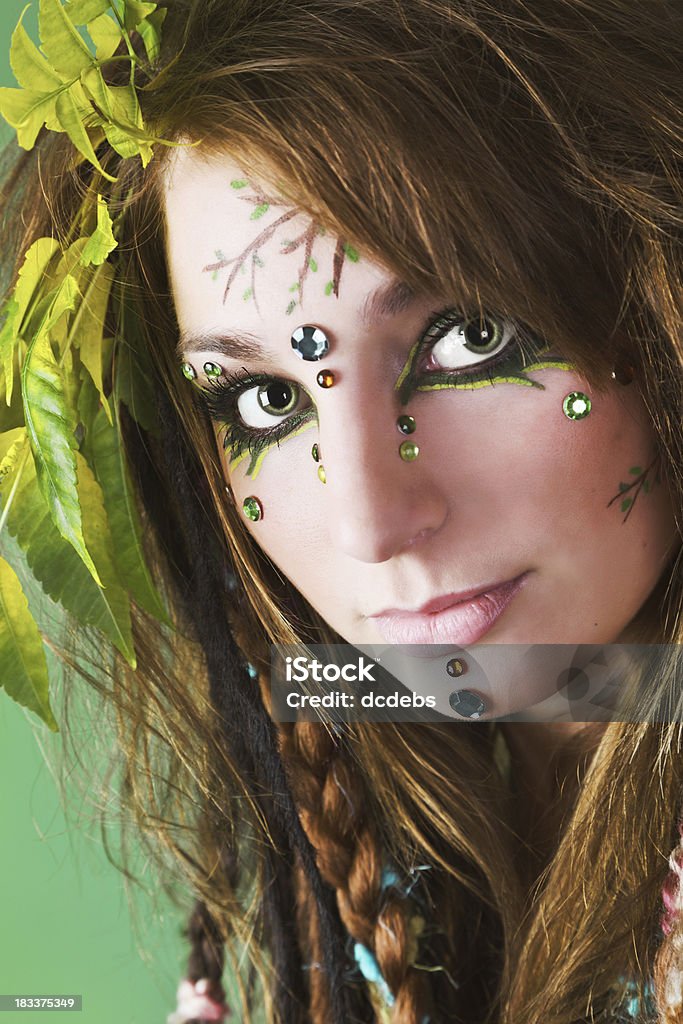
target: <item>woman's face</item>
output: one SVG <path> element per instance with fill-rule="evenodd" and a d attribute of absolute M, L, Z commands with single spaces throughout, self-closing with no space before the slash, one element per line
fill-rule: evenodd
<path fill-rule="evenodd" d="M 598 393 L 554 350 L 528 334 L 520 352 L 520 330 L 494 310 L 484 321 L 454 295 L 416 295 L 367 258 L 293 210 L 227 158 L 204 162 L 193 150 L 179 150 L 167 179 L 168 256 L 181 337 L 181 359 L 196 371 L 195 383 L 209 394 L 226 479 L 239 510 L 250 495 L 258 499 L 263 518 L 244 523 L 273 562 L 342 637 L 353 644 L 430 643 L 603 644 L 617 640 L 653 588 L 676 541 L 669 497 L 658 473 L 654 438 L 635 383 Z M 329 349 L 317 362 L 299 356 L 307 344 Z M 406 460 L 399 452 L 404 442 L 420 448 L 416 458 Z M 318 384 L 320 371 L 333 375 L 331 388 Z M 590 398 L 589 415 L 583 397 L 565 402 L 574 391 Z M 319 333 L 295 331 L 301 326 L 317 327 Z"/>

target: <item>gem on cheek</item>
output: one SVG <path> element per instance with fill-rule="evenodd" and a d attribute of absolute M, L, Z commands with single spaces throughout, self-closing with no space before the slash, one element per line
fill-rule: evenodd
<path fill-rule="evenodd" d="M 399 447 L 399 453 L 402 460 L 407 462 L 411 462 L 417 459 L 420 450 L 418 445 L 410 441 L 404 441 Z"/>
<path fill-rule="evenodd" d="M 263 517 L 263 507 L 259 499 L 254 496 L 249 496 L 243 501 L 242 508 L 244 514 L 247 519 L 253 522 L 259 522 Z"/>
<path fill-rule="evenodd" d="M 181 366 L 181 371 L 184 377 L 188 380 L 193 381 L 196 379 L 197 375 L 196 371 L 192 365 L 188 362 L 183 362 Z"/>
<path fill-rule="evenodd" d="M 326 473 L 323 465 L 322 464 L 318 466 L 317 472 L 319 480 L 324 484 L 327 482 L 326 477 Z"/>
<path fill-rule="evenodd" d="M 459 658 L 451 658 L 446 665 L 446 670 L 449 676 L 456 678 L 464 674 L 467 670 L 466 662 Z"/>
<path fill-rule="evenodd" d="M 416 429 L 416 423 L 414 417 L 407 415 L 401 415 L 397 421 L 397 427 L 400 432 L 406 435 L 412 434 Z"/>
<path fill-rule="evenodd" d="M 479 695 L 471 691 L 465 690 L 459 690 L 450 694 L 449 699 L 449 704 L 454 711 L 463 717 L 477 720 L 486 709 L 486 703 Z"/>
<path fill-rule="evenodd" d="M 223 371 L 221 366 L 213 362 L 204 362 L 203 368 L 205 375 L 210 378 L 214 378 L 222 376 Z"/>
<path fill-rule="evenodd" d="M 299 357 L 306 361 L 317 361 L 323 358 L 329 351 L 330 346 L 327 336 L 320 328 L 313 325 L 304 325 L 295 329 L 291 336 L 291 346 Z"/>
<path fill-rule="evenodd" d="M 573 392 L 566 396 L 563 402 L 563 412 L 570 420 L 579 420 L 585 418 L 591 412 L 591 400 L 586 394 L 579 392 Z"/>
<path fill-rule="evenodd" d="M 311 450 L 311 454 L 314 461 L 317 463 L 320 461 L 320 456 L 319 445 L 316 443 L 314 443 Z"/>
<path fill-rule="evenodd" d="M 317 375 L 316 379 L 319 386 L 324 389 L 330 389 L 335 383 L 335 377 L 331 371 L 320 371 Z"/>

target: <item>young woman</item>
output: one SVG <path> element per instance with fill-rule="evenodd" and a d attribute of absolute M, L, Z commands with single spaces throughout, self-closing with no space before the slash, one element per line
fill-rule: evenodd
<path fill-rule="evenodd" d="M 199 897 L 188 930 L 193 950 L 174 1021 L 222 1019 L 224 943 L 235 965 L 247 955 L 258 972 L 243 972 L 241 1020 L 262 1002 L 269 1022 L 549 1023 L 683 1020 L 683 925 L 677 915 L 683 768 L 679 745 L 680 513 L 683 496 L 680 319 L 680 9 L 675 2 L 563 0 L 362 0 L 341 6 L 321 0 L 169 4 L 159 75 L 137 90 L 148 130 L 166 142 L 146 168 L 108 137 L 96 152 L 100 169 L 116 178 L 111 301 L 100 317 L 115 343 L 99 387 L 117 416 L 148 532 L 148 558 L 171 611 L 173 630 L 134 605 L 137 672 L 117 664 L 111 685 L 87 672 L 116 708 L 128 765 L 122 795 L 166 868 L 169 855 Z M 269 686 L 270 645 L 272 644 L 430 645 L 423 672 L 442 678 L 438 722 L 327 725 L 275 720 Z M 463 687 L 481 645 L 661 645 L 641 696 L 647 706 L 667 709 L 661 720 L 588 724 L 494 721 L 555 694 L 558 671 L 548 665 Z M 21 192 L 22 251 L 41 234 L 70 242 L 83 195 L 104 189 L 102 174 L 66 173 L 74 151 L 44 139 L 9 182 Z M 71 652 L 85 658 L 85 629 Z"/>

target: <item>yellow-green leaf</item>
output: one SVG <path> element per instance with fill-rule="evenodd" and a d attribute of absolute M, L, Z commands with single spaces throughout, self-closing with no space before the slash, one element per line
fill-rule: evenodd
<path fill-rule="evenodd" d="M 132 635 L 129 598 L 119 582 L 118 568 L 119 550 L 111 531 L 101 489 L 85 459 L 76 452 L 78 490 L 83 516 L 84 537 L 96 563 L 103 586 L 101 594 L 111 620 L 105 630 L 132 667 L 135 667 L 135 654 Z M 116 551 L 116 567 L 113 559 Z"/>
<path fill-rule="evenodd" d="M 138 25 L 137 29 L 143 40 L 148 59 L 153 64 L 158 58 L 160 53 L 161 35 L 161 29 L 167 14 L 167 9 L 158 9 Z"/>
<path fill-rule="evenodd" d="M 65 6 L 65 11 L 72 24 L 80 26 L 85 25 L 91 22 L 107 11 L 111 10 L 111 6 L 109 0 L 69 0 Z"/>
<path fill-rule="evenodd" d="M 93 57 L 59 0 L 40 0 L 39 9 L 39 30 L 42 49 L 45 56 L 55 69 L 69 81 L 77 78 L 84 68 L 93 63 Z"/>
<path fill-rule="evenodd" d="M 20 455 L 24 450 L 28 441 L 26 427 L 18 427 L 0 434 L 0 490 L 3 486 L 6 479 L 13 471 Z"/>
<path fill-rule="evenodd" d="M 132 663 L 134 657 L 130 627 L 129 602 L 114 573 L 111 552 L 111 543 L 101 494 L 83 458 L 78 454 L 77 459 L 79 496 L 84 508 L 86 522 L 85 533 L 96 557 L 105 587 L 98 586 L 70 544 L 66 543 L 55 528 L 40 490 L 33 467 L 26 473 L 17 499 L 9 515 L 8 529 L 24 552 L 31 571 L 49 597 L 58 602 L 82 624 L 93 626 L 102 631 Z M 99 542 L 93 535 L 98 533 Z"/>
<path fill-rule="evenodd" d="M 51 122 L 55 116 L 56 102 L 60 92 L 45 93 L 34 90 L 7 88 L 2 87 L 0 91 L 0 113 L 4 118 L 17 132 L 17 141 L 22 148 L 29 150 L 33 148 L 39 131 L 44 123 Z"/>
<path fill-rule="evenodd" d="M 99 575 L 86 546 L 83 534 L 82 515 L 77 489 L 74 428 L 75 415 L 68 405 L 62 372 L 53 355 L 46 328 L 36 336 L 29 349 L 22 370 L 23 396 L 25 419 L 40 486 L 54 523 L 61 534 L 74 548 L 96 581 L 100 583 Z M 68 307 L 68 296 L 63 296 L 64 312 Z"/>
<path fill-rule="evenodd" d="M 152 2 L 142 2 L 142 0 L 125 0 L 125 7 L 124 20 L 127 31 L 131 32 L 138 28 L 141 22 L 156 10 L 157 4 Z"/>
<path fill-rule="evenodd" d="M 10 61 L 13 73 L 18 83 L 26 89 L 36 91 L 53 92 L 61 87 L 63 80 L 60 76 L 44 57 L 29 37 L 21 21 L 13 33 L 10 52 Z"/>
<path fill-rule="evenodd" d="M 11 405 L 14 377 L 14 354 L 21 332 L 24 319 L 37 290 L 43 282 L 46 269 L 53 257 L 59 250 L 59 244 L 52 238 L 39 238 L 29 249 L 19 272 L 14 291 L 5 309 L 6 319 L 0 332 L 0 364 L 4 370 L 7 406 Z"/>
<path fill-rule="evenodd" d="M 81 261 L 83 265 L 101 265 L 106 261 L 109 255 L 118 244 L 113 234 L 112 227 L 112 222 L 106 201 L 103 196 L 97 195 L 97 225 L 95 230 L 88 240 L 82 252 Z"/>
<path fill-rule="evenodd" d="M 112 340 L 103 338 L 104 323 L 115 270 L 110 264 L 105 262 L 94 275 L 85 293 L 73 325 L 73 341 L 79 350 L 80 357 L 99 393 L 100 399 L 109 413 L 109 408 L 104 390 L 103 378 L 104 368 L 110 360 Z"/>
<path fill-rule="evenodd" d="M 102 14 L 93 20 L 88 22 L 87 26 L 88 32 L 96 48 L 96 60 L 101 61 L 109 59 L 116 51 L 122 40 L 122 34 L 120 28 L 108 14 Z"/>
<path fill-rule="evenodd" d="M 87 101 L 79 81 L 57 97 L 56 112 L 62 130 L 66 132 L 74 145 L 84 158 L 89 162 L 108 180 L 112 182 L 116 180 L 101 165 L 97 157 L 87 130 L 84 124 L 84 110 L 88 108 Z M 84 103 L 80 102 L 83 96 Z"/>
<path fill-rule="evenodd" d="M 59 731 L 49 703 L 49 685 L 46 660 L 40 633 L 30 613 L 27 600 L 17 577 L 12 568 L 0 557 L 0 682 L 10 697 L 39 716 L 52 731 Z"/>
<path fill-rule="evenodd" d="M 111 426 L 102 408 L 96 418 L 88 443 L 96 474 L 102 488 L 116 554 L 116 566 L 119 579 L 138 605 L 160 620 L 168 622 L 168 616 L 147 568 L 141 538 L 141 527 L 123 448 L 119 423 Z"/>

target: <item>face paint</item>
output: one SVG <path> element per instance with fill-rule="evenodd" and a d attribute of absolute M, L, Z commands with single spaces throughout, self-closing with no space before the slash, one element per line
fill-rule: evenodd
<path fill-rule="evenodd" d="M 244 374 L 227 375 L 222 372 L 209 378 L 209 386 L 201 389 L 211 417 L 216 424 L 231 470 L 248 458 L 246 475 L 256 478 L 267 453 L 274 447 L 279 447 L 287 440 L 314 426 L 317 421 L 316 411 L 305 391 L 295 383 L 259 374 Z"/>
<path fill-rule="evenodd" d="M 630 467 L 629 471 L 630 481 L 620 481 L 617 494 L 606 504 L 608 508 L 616 502 L 620 500 L 620 511 L 624 513 L 623 524 L 627 521 L 640 494 L 649 495 L 654 488 L 662 483 L 661 472 L 661 458 L 658 453 L 645 469 L 638 465 Z"/>
<path fill-rule="evenodd" d="M 211 274 L 212 279 L 217 281 L 220 271 L 230 268 L 223 294 L 223 304 L 227 301 L 230 291 L 238 276 L 250 272 L 249 284 L 242 293 L 243 302 L 251 299 L 259 312 L 257 293 L 257 270 L 266 266 L 261 252 L 284 225 L 300 214 L 296 209 L 286 209 L 283 213 L 265 227 L 236 257 L 226 258 L 222 250 L 214 250 L 217 260 L 203 267 L 203 272 Z M 319 264 L 314 255 L 315 240 L 327 234 L 322 226 L 311 220 L 296 238 L 284 240 L 279 250 L 280 255 L 289 255 L 301 251 L 301 258 L 296 281 L 289 286 L 290 297 L 285 308 L 285 314 L 289 315 L 303 302 L 304 285 L 310 274 L 318 274 Z M 230 187 L 236 191 L 246 190 L 239 198 L 253 207 L 249 220 L 256 221 L 266 216 L 272 208 L 284 207 L 283 200 L 267 195 L 259 186 L 255 186 L 246 178 L 231 180 Z M 342 239 L 338 238 L 332 260 L 332 275 L 324 287 L 324 294 L 338 297 L 342 270 L 346 259 L 355 264 L 360 258 L 357 250 Z"/>
<path fill-rule="evenodd" d="M 539 356 L 550 351 L 545 342 L 525 336 L 517 336 L 515 326 L 510 321 L 490 315 L 483 317 L 468 317 L 457 311 L 448 311 L 439 315 L 432 321 L 412 348 L 395 385 L 402 404 L 406 404 L 414 392 L 450 389 L 474 389 L 501 383 L 510 383 L 542 389 L 543 385 L 527 376 L 533 371 L 552 368 L 571 371 L 575 368 L 570 362 L 558 359 L 538 360 Z"/>

